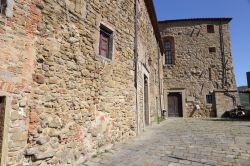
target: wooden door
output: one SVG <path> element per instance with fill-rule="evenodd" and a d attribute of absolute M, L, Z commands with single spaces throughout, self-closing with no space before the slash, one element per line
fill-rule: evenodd
<path fill-rule="evenodd" d="M 3 135 L 4 129 L 4 125 L 5 109 L 5 97 L 0 97 L 0 163 L 1 161 L 2 151 Z"/>
<path fill-rule="evenodd" d="M 171 117 L 181 117 L 183 116 L 182 111 L 182 95 L 178 93 L 170 93 L 168 96 L 168 116 Z"/>

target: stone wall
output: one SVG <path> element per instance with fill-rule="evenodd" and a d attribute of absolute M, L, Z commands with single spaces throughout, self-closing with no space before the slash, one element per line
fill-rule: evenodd
<path fill-rule="evenodd" d="M 0 96 L 4 96 L 6 97 L 4 133 L 2 152 L 2 161 L 1 165 L 18 165 L 23 163 L 23 156 L 28 136 L 28 108 L 31 90 L 32 74 L 35 68 L 36 45 L 35 28 L 38 21 L 41 17 L 41 14 L 36 6 L 37 1 L 26 0 L 24 1 L 15 1 L 14 10 L 13 8 L 12 1 L 9 0 L 6 15 L 12 16 L 12 9 L 15 13 L 14 17 L 7 17 L 3 14 L 0 14 L 0 51 L 1 49 L 0 58 Z"/>
<path fill-rule="evenodd" d="M 160 93 L 162 89 L 159 90 L 159 76 L 159 69 L 160 71 L 160 80 L 162 77 L 162 55 L 156 39 L 152 25 L 144 1 L 140 1 L 138 24 L 138 58 L 139 62 L 138 69 L 138 93 L 139 109 L 138 107 L 139 115 L 139 122 L 140 130 L 145 130 L 145 112 L 144 107 L 145 109 L 144 98 L 144 76 L 146 76 L 148 80 L 149 87 L 148 92 L 149 96 L 149 101 L 148 105 L 149 109 L 149 123 L 157 122 L 157 118 L 160 113 Z"/>
<path fill-rule="evenodd" d="M 214 105 L 206 104 L 206 95 L 207 95 L 217 89 L 222 89 L 222 81 L 223 73 L 221 49 L 219 29 L 220 21 L 206 19 L 200 20 L 190 20 L 162 22 L 159 25 L 162 37 L 163 38 L 170 36 L 174 37 L 175 43 L 175 53 L 176 65 L 164 65 L 164 90 L 169 91 L 184 89 L 186 93 L 185 99 L 186 111 L 184 114 L 187 117 L 202 117 L 215 116 L 216 112 Z M 225 56 L 228 61 L 226 69 L 227 77 L 227 86 L 223 87 L 226 89 L 233 90 L 237 89 L 233 70 L 229 27 L 228 21 L 223 20 L 222 23 L 222 29 L 224 42 Z M 211 25 L 214 25 L 215 33 L 207 33 L 207 25 Z M 209 47 L 216 47 L 216 53 L 209 53 Z M 199 105 L 202 111 L 200 112 L 196 111 L 195 105 Z M 221 101 L 225 99 L 217 99 Z"/>
<path fill-rule="evenodd" d="M 124 1 L 85 1 L 77 5 L 86 10 L 78 12 L 72 2 L 66 0 L 66 4 L 58 1 L 43 1 L 41 4 L 43 18 L 37 27 L 38 39 L 36 45 L 37 51 L 36 58 L 37 62 L 35 72 L 35 76 L 40 79 L 33 83 L 30 117 L 29 138 L 28 148 L 26 152 L 26 157 L 34 164 L 60 165 L 69 164 L 82 164 L 89 155 L 102 148 L 107 145 L 126 139 L 136 134 L 135 113 L 135 98 L 134 75 L 133 57 L 134 29 L 134 4 L 132 0 Z M 114 47 L 113 54 L 113 59 L 110 61 L 99 56 L 99 36 L 101 23 L 113 30 L 114 35 L 113 40 Z"/>
<path fill-rule="evenodd" d="M 7 93 L 11 102 L 10 114 L 9 143 L 7 165 L 81 165 L 91 155 L 106 148 L 110 145 L 136 135 L 137 126 L 136 121 L 136 89 L 134 85 L 135 68 L 134 63 L 134 0 L 107 1 L 73 0 L 60 1 L 52 0 L 21 1 L 17 0 L 14 6 L 14 18 L 1 17 L 1 42 L 3 55 L 1 61 L 2 70 L 0 86 L 3 94 Z M 155 101 L 159 94 L 157 81 L 158 65 L 158 46 L 153 29 L 144 1 L 141 1 L 141 11 L 139 39 L 139 62 L 147 66 L 150 83 L 149 92 L 151 117 L 154 122 L 159 104 Z M 101 24 L 113 30 L 113 56 L 111 60 L 99 56 L 99 37 Z M 139 109 L 142 116 L 143 106 Z M 151 56 L 151 65 L 147 64 Z"/>
<path fill-rule="evenodd" d="M 229 96 L 225 95 L 225 91 L 216 91 L 214 95 L 215 95 L 216 102 L 215 104 L 217 117 L 222 118 L 220 117 L 225 117 L 228 115 L 224 114 L 228 111 L 230 111 L 234 108 L 236 108 L 233 104 L 233 98 Z M 238 96 L 238 92 L 236 91 L 231 91 L 230 94 L 237 96 Z M 239 102 L 239 100 L 240 99 L 236 98 L 237 102 Z"/>

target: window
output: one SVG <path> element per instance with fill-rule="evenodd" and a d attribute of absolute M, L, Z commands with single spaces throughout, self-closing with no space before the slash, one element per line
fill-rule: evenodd
<path fill-rule="evenodd" d="M 5 10 L 7 6 L 7 2 L 6 1 L 8 0 L 0 0 L 0 12 L 1 14 L 5 14 Z"/>
<path fill-rule="evenodd" d="M 99 55 L 109 59 L 112 59 L 112 55 L 113 41 L 113 32 L 111 30 L 106 27 L 102 25 L 100 27 L 100 33 L 99 50 Z"/>
<path fill-rule="evenodd" d="M 209 53 L 216 53 L 216 48 L 214 47 L 209 47 Z"/>
<path fill-rule="evenodd" d="M 175 62 L 175 57 L 174 52 L 175 54 L 174 43 L 174 38 L 172 37 L 167 37 L 167 39 L 166 37 L 164 41 L 165 57 L 165 64 L 174 64 Z"/>
<path fill-rule="evenodd" d="M 206 95 L 206 100 L 207 104 L 213 104 L 213 95 L 209 94 L 211 95 Z"/>
<path fill-rule="evenodd" d="M 214 27 L 214 25 L 207 25 L 207 32 L 210 33 L 214 33 L 215 32 Z"/>
<path fill-rule="evenodd" d="M 212 70 L 213 69 L 209 68 L 209 80 L 212 81 Z"/>
<path fill-rule="evenodd" d="M 157 78 L 157 71 L 158 70 L 154 69 L 155 72 L 154 77 L 154 81 L 156 84 Z"/>

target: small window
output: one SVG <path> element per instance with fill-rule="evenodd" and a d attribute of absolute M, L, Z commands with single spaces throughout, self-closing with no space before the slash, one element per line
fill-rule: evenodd
<path fill-rule="evenodd" d="M 8 0 L 0 0 L 0 12 L 1 14 L 5 14 L 5 10 L 7 6 L 7 2 L 6 1 Z"/>
<path fill-rule="evenodd" d="M 214 26 L 215 25 L 207 25 L 207 32 L 210 33 L 215 33 Z"/>
<path fill-rule="evenodd" d="M 213 69 L 209 68 L 209 80 L 212 81 L 212 70 Z"/>
<path fill-rule="evenodd" d="M 174 42 L 174 38 L 172 37 L 167 37 L 167 39 L 166 37 L 164 41 L 165 57 L 165 64 L 175 64 L 175 51 Z"/>
<path fill-rule="evenodd" d="M 206 95 L 206 100 L 207 104 L 213 104 L 213 95 Z"/>
<path fill-rule="evenodd" d="M 216 48 L 214 47 L 210 47 L 209 49 L 209 53 L 216 53 Z"/>
<path fill-rule="evenodd" d="M 155 68 L 154 72 L 155 70 L 154 78 L 156 84 L 157 82 L 157 70 Z"/>
<path fill-rule="evenodd" d="M 106 27 L 102 25 L 100 27 L 100 33 L 99 50 L 99 55 L 109 59 L 112 59 L 112 55 L 113 41 L 113 32 L 111 30 Z"/>

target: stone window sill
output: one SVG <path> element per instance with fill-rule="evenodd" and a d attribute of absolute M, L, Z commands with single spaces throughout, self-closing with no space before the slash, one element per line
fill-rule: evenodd
<path fill-rule="evenodd" d="M 175 66 L 175 64 L 164 64 L 163 67 L 166 68 L 170 68 Z"/>
<path fill-rule="evenodd" d="M 213 104 L 208 104 L 207 102 L 206 107 L 207 108 L 212 108 L 213 106 Z"/>
<path fill-rule="evenodd" d="M 101 55 L 97 55 L 96 58 L 96 59 L 100 61 L 109 63 L 109 64 L 113 63 L 113 58 L 111 59 L 105 57 Z"/>

